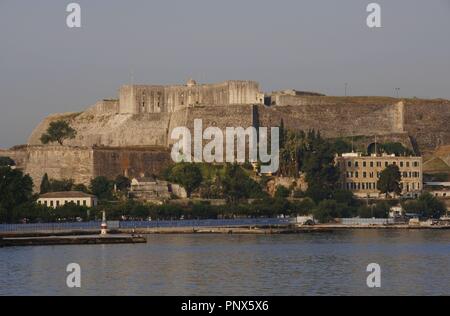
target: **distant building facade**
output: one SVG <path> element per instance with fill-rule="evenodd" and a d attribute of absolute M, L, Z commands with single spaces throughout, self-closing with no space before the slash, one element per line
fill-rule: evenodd
<path fill-rule="evenodd" d="M 45 206 L 50 207 L 56 208 L 62 206 L 69 203 L 73 203 L 78 206 L 91 207 L 97 206 L 98 200 L 96 196 L 88 194 L 83 192 L 75 191 L 71 191 L 67 192 L 52 192 L 40 195 L 39 200 L 38 198 L 37 203 Z"/>
<path fill-rule="evenodd" d="M 252 81 L 227 81 L 215 84 L 198 84 L 195 80 L 191 79 L 184 85 L 171 85 L 167 86 L 157 85 L 126 85 L 121 87 L 119 93 L 119 113 L 124 114 L 165 113 L 171 113 L 184 108 L 205 105 L 210 106 L 219 105 L 250 104 L 264 104 L 264 94 L 260 90 L 258 82 Z"/>
<path fill-rule="evenodd" d="M 434 196 L 438 198 L 446 199 L 450 199 L 450 182 L 425 182 L 425 190 Z"/>
<path fill-rule="evenodd" d="M 402 195 L 410 197 L 417 197 L 423 189 L 423 168 L 422 157 L 417 157 L 413 156 L 407 157 L 391 155 L 378 155 L 364 156 L 359 153 L 348 153 L 336 157 L 336 164 L 341 172 L 340 187 L 352 191 L 357 197 L 364 198 L 377 198 L 382 196 L 376 187 L 381 173 L 384 169 L 390 165 L 398 165 L 401 175 L 401 181 Z"/>

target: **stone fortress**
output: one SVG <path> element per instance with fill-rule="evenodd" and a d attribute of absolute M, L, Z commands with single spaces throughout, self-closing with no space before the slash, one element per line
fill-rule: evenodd
<path fill-rule="evenodd" d="M 216 84 L 199 84 L 191 78 L 186 85 L 158 86 L 146 85 L 129 85 L 121 87 L 119 93 L 118 113 L 123 114 L 165 113 L 173 113 L 184 108 L 204 105 L 205 106 L 227 105 L 240 104 L 263 104 L 264 100 L 264 94 L 260 92 L 258 83 L 251 81 L 228 81 Z"/>
<path fill-rule="evenodd" d="M 334 97 L 317 93 L 286 90 L 265 94 L 261 91 L 258 83 L 253 81 L 227 81 L 215 84 L 199 84 L 191 79 L 184 85 L 163 86 L 159 85 L 125 85 L 120 88 L 118 98 L 101 100 L 82 113 L 66 113 L 50 115 L 37 126 L 29 138 L 28 144 L 1 151 L 0 156 L 9 156 L 15 160 L 18 166 L 33 177 L 35 186 L 39 186 L 42 176 L 46 173 L 53 179 L 73 178 L 77 183 L 88 184 L 91 178 L 101 175 L 114 178 L 118 175 L 137 177 L 157 175 L 170 163 L 171 131 L 178 126 L 193 128 L 194 119 L 202 118 L 204 127 L 215 126 L 220 128 L 235 127 L 263 126 L 267 127 L 284 125 L 288 129 L 306 131 L 310 129 L 319 130 L 324 137 L 353 139 L 356 147 L 363 150 L 373 143 L 376 135 L 378 142 L 396 141 L 412 149 L 418 154 L 432 155 L 436 150 L 450 144 L 450 100 L 399 99 L 388 97 Z M 41 144 L 40 138 L 51 122 L 65 119 L 77 132 L 76 138 L 65 142 L 63 146 Z M 450 161 L 449 157 L 441 157 L 445 161 Z"/>

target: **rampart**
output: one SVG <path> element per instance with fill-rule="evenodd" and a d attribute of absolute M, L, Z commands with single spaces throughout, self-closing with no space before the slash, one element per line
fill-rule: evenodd
<path fill-rule="evenodd" d="M 221 128 L 259 126 L 268 127 L 284 125 L 288 129 L 308 131 L 313 128 L 327 138 L 344 138 L 355 137 L 355 145 L 365 147 L 375 141 L 375 135 L 378 142 L 398 141 L 419 153 L 430 152 L 443 145 L 450 145 L 450 100 L 399 99 L 386 97 L 332 97 L 309 93 L 276 93 L 275 105 L 265 106 L 258 100 L 259 87 L 257 83 L 243 81 L 209 85 L 198 85 L 191 80 L 186 86 L 126 86 L 122 88 L 130 92 L 121 92 L 119 100 L 103 100 L 81 113 L 68 113 L 51 115 L 40 123 L 29 138 L 28 147 L 6 152 L 37 180 L 46 172 L 53 178 L 74 178 L 77 182 L 86 183 L 94 176 L 103 175 L 112 178 L 120 174 L 127 174 L 131 177 L 139 176 L 143 173 L 158 174 L 170 161 L 169 150 L 174 141 L 169 138 L 174 127 L 185 126 L 193 130 L 194 119 L 202 119 L 204 128 L 212 126 Z M 63 146 L 42 146 L 40 138 L 51 122 L 65 119 L 77 132 L 75 139 L 66 141 Z M 135 94 L 139 90 L 139 95 L 151 98 L 144 100 L 144 109 L 133 108 L 139 104 Z M 157 91 L 162 93 L 160 102 L 161 110 L 154 110 L 158 104 Z M 174 99 L 178 93 L 183 93 L 184 101 Z M 203 89 L 200 94 L 194 93 L 197 89 Z M 244 104 L 232 104 L 239 101 Z"/>

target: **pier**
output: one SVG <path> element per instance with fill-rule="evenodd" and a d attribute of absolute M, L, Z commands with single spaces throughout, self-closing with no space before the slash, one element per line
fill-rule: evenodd
<path fill-rule="evenodd" d="M 89 235 L 85 236 L 58 236 L 36 237 L 28 237 L 0 238 L 0 247 L 32 246 L 62 245 L 87 245 L 110 244 L 126 244 L 147 243 L 146 238 L 141 236 L 127 235 L 109 235 L 105 236 L 93 235 Z"/>

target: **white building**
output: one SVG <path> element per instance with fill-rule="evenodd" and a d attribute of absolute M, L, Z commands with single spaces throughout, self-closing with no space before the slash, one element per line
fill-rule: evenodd
<path fill-rule="evenodd" d="M 89 207 L 93 207 L 97 205 L 98 201 L 97 197 L 83 192 L 75 191 L 70 191 L 66 192 L 52 192 L 40 195 L 40 196 L 37 202 L 39 204 L 55 208 L 62 206 L 69 203 L 74 203 L 75 205 Z"/>

